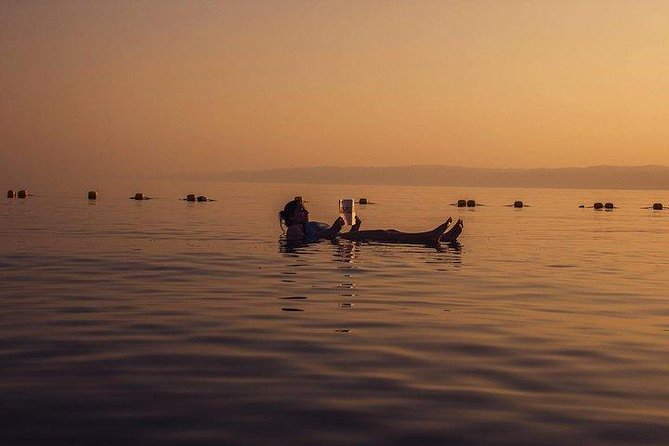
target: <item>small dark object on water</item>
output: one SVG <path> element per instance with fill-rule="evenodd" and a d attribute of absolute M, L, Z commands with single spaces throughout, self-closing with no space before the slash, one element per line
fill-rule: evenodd
<path fill-rule="evenodd" d="M 146 197 L 142 194 L 144 193 L 137 193 L 132 197 L 130 197 L 130 199 L 142 201 L 140 200 L 148 200 L 152 198 L 150 197 Z"/>
<path fill-rule="evenodd" d="M 478 203 L 474 200 L 472 199 L 468 200 L 461 199 L 456 202 L 457 203 L 450 204 L 459 207 L 470 207 L 485 206 L 485 205 Z"/>
<path fill-rule="evenodd" d="M 24 199 L 28 197 L 28 195 L 29 195 L 27 190 L 19 190 L 17 194 L 17 198 Z"/>
<path fill-rule="evenodd" d="M 615 208 L 613 203 L 609 202 L 608 202 L 604 204 L 604 208 L 607 210 L 611 210 Z"/>
<path fill-rule="evenodd" d="M 185 201 L 192 202 L 201 202 L 216 201 L 216 200 L 208 198 L 205 195 L 197 196 L 194 194 L 188 194 L 185 199 Z"/>
<path fill-rule="evenodd" d="M 604 205 L 600 202 L 596 202 L 595 204 L 594 202 L 593 208 L 596 210 L 600 210 L 604 208 Z"/>
<path fill-rule="evenodd" d="M 522 201 L 518 200 L 513 202 L 513 204 L 506 205 L 504 206 L 518 208 L 529 207 L 529 205 L 524 204 Z"/>
<path fill-rule="evenodd" d="M 296 308 L 281 308 L 282 311 L 295 312 L 300 312 L 304 311 L 304 310 Z"/>
<path fill-rule="evenodd" d="M 585 205 L 582 204 L 577 207 L 581 208 L 585 208 Z"/>
<path fill-rule="evenodd" d="M 301 203 L 303 202 L 303 200 L 302 196 L 295 196 L 294 199 L 294 201 Z"/>
<path fill-rule="evenodd" d="M 91 200 L 96 200 L 98 196 L 97 192 L 95 191 L 88 191 L 87 196 L 88 199 Z"/>
<path fill-rule="evenodd" d="M 15 198 L 16 196 L 15 191 L 13 190 L 8 190 L 7 193 L 7 198 Z"/>
<path fill-rule="evenodd" d="M 655 203 L 652 205 L 652 209 L 655 210 L 663 210 L 663 204 L 661 203 Z"/>
<path fill-rule="evenodd" d="M 368 204 L 368 199 L 366 198 L 360 198 L 359 200 L 359 204 L 361 205 L 365 205 Z"/>

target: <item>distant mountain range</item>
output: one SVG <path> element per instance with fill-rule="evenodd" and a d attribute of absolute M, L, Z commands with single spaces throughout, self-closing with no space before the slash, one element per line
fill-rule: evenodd
<path fill-rule="evenodd" d="M 327 167 L 293 168 L 199 174 L 188 175 L 189 179 L 246 182 L 374 184 L 436 186 L 556 188 L 639 189 L 652 189 L 669 190 L 669 166 L 641 166 L 637 167 L 601 166 L 566 168 L 517 169 L 481 168 L 429 165 L 417 166 L 385 167 Z"/>

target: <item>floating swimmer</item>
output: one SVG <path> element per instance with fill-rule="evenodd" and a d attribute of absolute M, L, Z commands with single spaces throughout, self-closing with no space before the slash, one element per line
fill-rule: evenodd
<path fill-rule="evenodd" d="M 97 191 L 92 191 L 92 190 L 87 192 L 87 196 L 88 200 L 95 200 L 98 198 L 98 194 Z"/>
<path fill-rule="evenodd" d="M 14 198 L 16 197 L 16 193 L 15 191 L 10 189 L 10 190 L 7 191 L 7 198 Z"/>
<path fill-rule="evenodd" d="M 151 197 L 147 197 L 142 194 L 144 193 L 137 193 L 133 195 L 135 196 L 129 197 L 129 198 L 133 200 L 138 200 L 138 201 L 154 199 Z"/>
<path fill-rule="evenodd" d="M 26 191 L 28 190 L 19 190 L 16 195 L 17 198 L 24 199 L 31 195 Z"/>
<path fill-rule="evenodd" d="M 286 224 L 285 232 L 288 240 L 292 242 L 304 242 L 309 243 L 324 239 L 331 239 L 340 238 L 357 241 L 373 241 L 393 243 L 432 244 L 443 242 L 454 242 L 463 231 L 463 221 L 459 220 L 449 229 L 452 222 L 451 218 L 431 231 L 415 233 L 401 232 L 393 229 L 387 230 L 359 230 L 362 222 L 357 216 L 355 222 L 350 231 L 345 233 L 340 232 L 344 224 L 344 218 L 338 217 L 331 226 L 324 223 L 309 220 L 309 213 L 302 202 L 293 200 L 287 203 L 283 210 L 279 212 L 280 223 Z"/>

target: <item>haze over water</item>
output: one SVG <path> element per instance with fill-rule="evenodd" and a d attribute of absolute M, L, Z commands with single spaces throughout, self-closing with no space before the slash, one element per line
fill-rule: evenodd
<path fill-rule="evenodd" d="M 1 295 L 0 354 L 1 427 L 4 444 L 302 444 L 347 445 L 468 444 L 549 445 L 553 444 L 660 445 L 669 443 L 669 308 L 667 303 L 669 211 L 641 210 L 641 206 L 668 201 L 666 191 L 545 190 L 371 186 L 153 182 L 135 186 L 156 200 L 137 202 L 126 199 L 135 192 L 120 184 L 102 184 L 98 202 L 85 201 L 84 190 L 40 191 L 36 197 L 0 201 L 0 291 Z M 364 228 L 431 229 L 450 215 L 466 222 L 459 244 L 438 249 L 420 246 L 323 242 L 292 250 L 282 243 L 276 214 L 286 201 L 299 194 L 305 197 L 312 219 L 332 223 L 341 196 L 366 197 L 376 204 L 358 208 Z M 612 200 L 620 209 L 605 213 L 576 206 Z M 186 203 L 177 199 L 192 191 L 218 199 L 208 203 Z M 474 209 L 459 209 L 448 205 L 463 197 L 488 205 Z M 521 210 L 501 206 L 520 199 L 532 206 Z"/>
<path fill-rule="evenodd" d="M 216 170 L 336 166 L 450 165 L 497 168 L 669 165 L 668 136 L 669 6 L 666 1 L 511 2 L 422 0 L 418 2 L 358 1 L 198 1 L 148 0 L 137 2 L 63 0 L 58 2 L 0 1 L 0 177 L 4 184 L 33 184 L 39 180 L 170 175 Z"/>

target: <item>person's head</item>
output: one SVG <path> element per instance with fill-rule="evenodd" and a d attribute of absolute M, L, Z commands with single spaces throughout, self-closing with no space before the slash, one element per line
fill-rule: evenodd
<path fill-rule="evenodd" d="M 309 222 L 309 214 L 303 204 L 302 200 L 292 200 L 285 205 L 283 210 L 279 212 L 280 219 L 284 222 L 286 226 L 291 226 L 297 224 L 303 224 Z"/>

